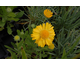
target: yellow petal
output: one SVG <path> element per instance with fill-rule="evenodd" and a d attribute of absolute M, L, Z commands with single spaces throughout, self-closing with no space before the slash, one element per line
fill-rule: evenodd
<path fill-rule="evenodd" d="M 40 31 L 42 30 L 42 28 L 41 24 L 37 26 L 36 29 Z"/>
<path fill-rule="evenodd" d="M 47 21 L 46 25 L 46 29 L 50 28 L 49 27 L 49 23 Z"/>
<path fill-rule="evenodd" d="M 43 29 L 45 29 L 45 23 L 42 24 Z"/>
<path fill-rule="evenodd" d="M 50 30 L 50 29 L 52 25 L 51 24 L 47 22 L 46 25 L 46 29 L 49 30 Z"/>
<path fill-rule="evenodd" d="M 46 45 L 49 45 L 53 42 L 48 39 L 46 39 Z"/>
<path fill-rule="evenodd" d="M 53 41 L 49 38 L 48 37 L 47 41 L 50 45 L 52 42 Z"/>
<path fill-rule="evenodd" d="M 43 39 L 40 39 L 38 43 L 38 46 L 44 47 L 46 45 L 43 43 Z"/>
<path fill-rule="evenodd" d="M 39 30 L 35 28 L 34 30 L 33 28 L 33 32 L 38 33 L 39 33 Z"/>

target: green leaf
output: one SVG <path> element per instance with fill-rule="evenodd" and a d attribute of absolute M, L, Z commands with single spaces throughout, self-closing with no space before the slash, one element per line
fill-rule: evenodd
<path fill-rule="evenodd" d="M 10 36 L 12 33 L 12 31 L 10 27 L 8 25 L 7 27 L 7 31 Z"/>
<path fill-rule="evenodd" d="M 20 30 L 17 30 L 17 33 L 20 37 Z"/>
<path fill-rule="evenodd" d="M 73 44 L 69 51 L 67 52 L 65 56 L 67 56 L 73 49 L 74 51 L 74 49 L 79 41 L 80 40 L 80 36 L 76 38 L 76 40 Z M 63 57 L 64 57 L 64 56 L 63 55 Z"/>
<path fill-rule="evenodd" d="M 4 15 L 6 12 L 6 7 L 5 6 L 1 6 L 1 8 L 3 12 Z"/>
<path fill-rule="evenodd" d="M 0 27 L 4 27 L 5 23 L 5 22 L 0 21 Z"/>
<path fill-rule="evenodd" d="M 23 16 L 24 12 L 25 11 L 20 11 L 22 12 L 18 12 L 16 15 L 16 18 L 19 18 Z"/>
<path fill-rule="evenodd" d="M 15 45 L 12 41 L 11 43 L 14 48 L 17 48 L 16 43 Z"/>
<path fill-rule="evenodd" d="M 27 27 L 29 28 L 29 34 L 33 33 L 32 32 L 32 28 L 31 27 Z"/>
<path fill-rule="evenodd" d="M 22 59 L 27 59 L 26 53 L 25 52 L 23 48 L 21 49 L 22 55 Z"/>
<path fill-rule="evenodd" d="M 61 59 L 67 59 L 67 56 L 65 56 L 66 54 L 65 47 L 63 50 L 63 54 Z"/>
<path fill-rule="evenodd" d="M 12 12 L 10 12 L 7 16 L 11 18 L 12 17 L 16 17 L 16 14 Z"/>
<path fill-rule="evenodd" d="M 52 58 L 51 54 L 48 59 L 51 59 Z"/>
<path fill-rule="evenodd" d="M 17 44 L 18 50 L 20 50 L 22 46 L 24 41 L 23 40 L 18 43 Z"/>
<path fill-rule="evenodd" d="M 17 59 L 17 55 L 13 52 L 11 50 L 7 49 L 11 54 L 11 58 L 13 59 Z"/>
<path fill-rule="evenodd" d="M 15 50 L 10 47 L 6 45 L 4 45 L 4 46 L 12 51 L 17 52 Z"/>
<path fill-rule="evenodd" d="M 71 59 L 75 59 L 80 58 L 80 53 L 78 54 L 74 57 Z"/>
<path fill-rule="evenodd" d="M 8 21 L 12 21 L 12 20 L 16 21 L 20 20 L 17 18 L 7 18 Z"/>
<path fill-rule="evenodd" d="M 72 8 L 73 7 L 69 7 L 68 10 L 69 11 L 66 11 L 64 15 L 61 17 L 65 20 L 66 19 L 69 13 Z"/>

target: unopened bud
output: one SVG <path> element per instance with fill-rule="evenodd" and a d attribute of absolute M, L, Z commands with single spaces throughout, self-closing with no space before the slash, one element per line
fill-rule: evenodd
<path fill-rule="evenodd" d="M 7 9 L 7 12 L 11 12 L 12 10 L 9 6 Z"/>
<path fill-rule="evenodd" d="M 31 27 L 34 28 L 35 26 L 35 24 L 31 24 Z"/>
<path fill-rule="evenodd" d="M 17 34 L 15 37 L 14 35 L 14 40 L 17 41 L 21 40 L 20 39 L 20 38 Z"/>

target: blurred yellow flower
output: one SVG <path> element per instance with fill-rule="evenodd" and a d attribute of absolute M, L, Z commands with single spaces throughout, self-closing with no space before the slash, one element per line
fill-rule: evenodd
<path fill-rule="evenodd" d="M 14 40 L 17 41 L 21 40 L 20 39 L 20 38 L 17 34 L 15 37 L 14 35 Z"/>
<path fill-rule="evenodd" d="M 44 10 L 44 13 L 45 17 L 50 18 L 54 15 L 53 14 L 49 9 L 45 9 L 47 10 Z"/>
<path fill-rule="evenodd" d="M 44 47 L 46 45 L 51 45 L 53 40 L 54 40 L 55 33 L 53 28 L 54 28 L 51 24 L 47 22 L 46 25 L 44 22 L 41 26 L 41 24 L 37 26 L 37 27 L 33 29 L 33 34 L 31 34 L 32 40 L 37 40 L 34 42 L 38 44 L 38 46 Z"/>
<path fill-rule="evenodd" d="M 47 47 L 50 49 L 54 49 L 55 48 L 54 44 L 52 44 Z"/>

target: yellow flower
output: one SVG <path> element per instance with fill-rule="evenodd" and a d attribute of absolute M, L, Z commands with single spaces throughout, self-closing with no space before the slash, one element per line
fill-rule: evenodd
<path fill-rule="evenodd" d="M 14 35 L 14 40 L 17 41 L 21 40 L 20 39 L 20 38 L 17 34 L 15 37 Z"/>
<path fill-rule="evenodd" d="M 54 47 L 54 44 L 52 44 L 47 47 L 50 49 L 54 49 L 55 45 Z"/>
<path fill-rule="evenodd" d="M 44 13 L 45 17 L 50 18 L 54 15 L 53 14 L 49 9 L 45 9 L 47 10 L 44 10 Z"/>
<path fill-rule="evenodd" d="M 54 28 L 51 24 L 47 22 L 46 25 L 44 22 L 41 26 L 41 24 L 37 26 L 37 27 L 33 29 L 33 34 L 31 34 L 32 40 L 37 40 L 34 42 L 38 44 L 38 46 L 44 47 L 46 45 L 51 45 L 53 40 L 54 40 L 55 33 L 53 28 Z"/>

